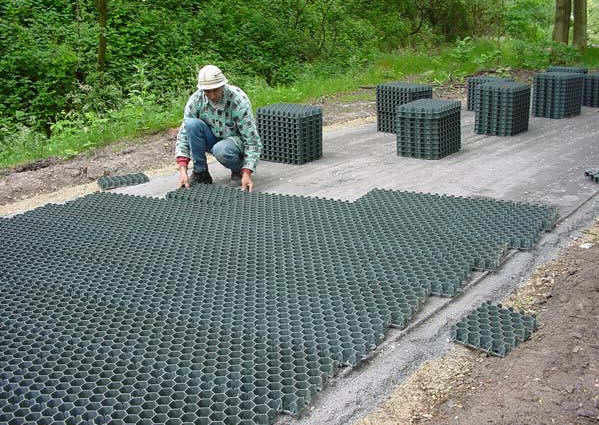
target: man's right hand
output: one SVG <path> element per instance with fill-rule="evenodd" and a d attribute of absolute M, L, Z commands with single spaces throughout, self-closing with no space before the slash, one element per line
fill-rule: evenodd
<path fill-rule="evenodd" d="M 188 188 L 190 187 L 189 177 L 187 171 L 187 169 L 181 168 L 180 173 L 178 185 L 177 189 L 179 189 L 183 187 Z"/>

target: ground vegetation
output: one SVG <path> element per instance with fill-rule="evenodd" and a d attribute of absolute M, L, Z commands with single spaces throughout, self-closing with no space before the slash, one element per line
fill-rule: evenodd
<path fill-rule="evenodd" d="M 257 0 L 249 6 L 241 0 L 160 0 L 7 0 L 0 3 L 0 168 L 48 157 L 68 158 L 106 144 L 175 126 L 187 97 L 193 91 L 198 67 L 212 62 L 224 69 L 230 80 L 250 94 L 255 107 L 281 101 L 304 102 L 335 93 L 353 91 L 360 86 L 417 75 L 422 81 L 441 82 L 463 79 L 469 73 L 494 67 L 503 70 L 510 67 L 538 69 L 550 63 L 599 65 L 599 51 L 592 47 L 595 35 L 589 33 L 589 48 L 583 51 L 551 40 L 555 6 L 552 0 L 387 0 L 383 1 L 349 0 Z M 597 0 L 589 0 L 589 27 L 596 19 Z"/>

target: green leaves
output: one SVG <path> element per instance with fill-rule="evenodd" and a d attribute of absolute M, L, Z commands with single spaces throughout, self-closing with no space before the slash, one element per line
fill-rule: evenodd
<path fill-rule="evenodd" d="M 462 39 L 458 39 L 454 44 L 454 47 L 451 52 L 450 55 L 453 60 L 459 63 L 466 61 L 470 56 L 474 48 L 471 37 L 466 37 Z"/>

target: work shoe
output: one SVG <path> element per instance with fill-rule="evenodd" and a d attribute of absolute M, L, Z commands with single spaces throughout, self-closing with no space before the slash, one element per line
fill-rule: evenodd
<path fill-rule="evenodd" d="M 242 179 L 242 175 L 241 171 L 231 171 L 231 180 L 235 181 L 239 181 Z"/>
<path fill-rule="evenodd" d="M 196 173 L 198 172 L 192 172 L 190 179 L 190 184 L 193 184 L 192 185 L 196 183 L 203 184 L 212 184 L 213 182 L 212 178 L 209 172 L 207 170 L 202 172 Z"/>

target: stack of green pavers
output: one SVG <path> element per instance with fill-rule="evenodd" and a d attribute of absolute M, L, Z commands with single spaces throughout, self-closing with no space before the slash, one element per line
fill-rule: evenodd
<path fill-rule="evenodd" d="M 425 159 L 440 159 L 446 156 L 459 151 L 461 147 L 461 127 L 460 123 L 461 111 L 461 103 L 457 101 L 434 99 L 421 99 L 397 107 L 397 155 Z"/>
<path fill-rule="evenodd" d="M 589 70 L 585 67 L 560 66 L 549 66 L 546 70 L 546 72 L 563 72 L 576 73 L 587 74 Z"/>
<path fill-rule="evenodd" d="M 599 107 L 599 73 L 588 73 L 588 68 L 584 67 L 566 66 L 549 66 L 546 72 L 560 72 L 584 74 L 583 81 L 583 91 L 582 106 Z"/>
<path fill-rule="evenodd" d="M 469 77 L 468 80 L 467 110 L 471 111 L 475 111 L 475 101 L 476 99 L 475 94 L 475 90 L 477 86 L 483 84 L 492 82 L 505 81 L 514 81 L 513 78 L 503 77 L 481 76 L 475 77 Z"/>
<path fill-rule="evenodd" d="M 496 81 L 479 85 L 476 88 L 475 133 L 482 134 L 504 136 L 511 136 L 528 130 L 530 107 L 530 86 L 526 84 L 504 81 Z"/>
<path fill-rule="evenodd" d="M 432 87 L 428 85 L 399 82 L 392 82 L 378 85 L 376 89 L 377 117 L 377 130 L 381 132 L 396 133 L 396 111 L 398 106 L 417 100 L 427 98 L 432 98 Z"/>
<path fill-rule="evenodd" d="M 321 107 L 295 104 L 280 103 L 262 107 L 257 109 L 257 126 L 263 145 L 261 159 L 268 161 L 295 164 L 302 164 L 322 158 L 322 122 L 323 116 Z"/>
<path fill-rule="evenodd" d="M 534 78 L 533 103 L 533 113 L 535 117 L 557 118 L 565 118 L 580 115 L 582 103 L 583 85 L 583 74 L 571 72 L 547 72 L 536 74 Z"/>
<path fill-rule="evenodd" d="M 583 95 L 583 105 L 593 107 L 599 107 L 599 72 L 584 74 Z"/>

